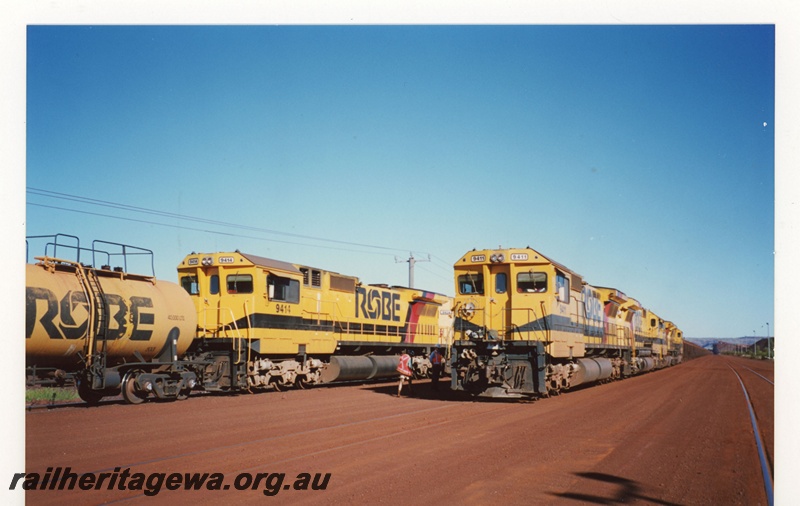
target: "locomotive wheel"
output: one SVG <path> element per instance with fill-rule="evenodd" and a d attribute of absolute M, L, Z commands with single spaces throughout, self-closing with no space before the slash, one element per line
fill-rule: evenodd
<path fill-rule="evenodd" d="M 180 390 L 176 397 L 177 400 L 183 400 L 187 399 L 190 395 L 191 391 L 191 389 L 187 388 L 185 389 Z"/>
<path fill-rule="evenodd" d="M 121 394 L 126 403 L 131 404 L 140 404 L 146 399 L 147 395 L 136 392 L 135 381 L 135 374 L 127 374 L 123 380 L 121 388 Z"/>
<path fill-rule="evenodd" d="M 308 382 L 307 378 L 304 376 L 298 376 L 295 381 L 294 386 L 298 389 L 306 389 L 311 388 L 312 384 Z"/>
<path fill-rule="evenodd" d="M 103 396 L 103 393 L 93 390 L 87 386 L 87 382 L 83 378 L 79 378 L 77 382 L 77 391 L 80 398 L 85 402 L 90 405 L 98 405 Z"/>

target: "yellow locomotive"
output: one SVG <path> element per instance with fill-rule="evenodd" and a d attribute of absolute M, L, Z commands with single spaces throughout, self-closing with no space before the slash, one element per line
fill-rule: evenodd
<path fill-rule="evenodd" d="M 440 313 L 448 298 L 436 293 L 409 288 L 362 284 L 358 278 L 307 266 L 236 252 L 191 253 L 178 266 L 179 282 L 194 300 L 198 318 L 197 337 L 189 354 L 206 363 L 201 383 L 208 389 L 277 389 L 336 381 L 396 377 L 397 355 L 404 350 L 413 353 L 417 372 L 424 375 L 430 365 L 426 357 L 431 348 L 447 339 L 447 329 L 440 326 Z"/>
<path fill-rule="evenodd" d="M 454 339 L 451 357 L 453 388 L 488 397 L 508 397 L 545 396 L 584 383 L 617 378 L 679 362 L 682 352 L 682 334 L 673 324 L 664 321 L 619 290 L 589 285 L 575 272 L 530 248 L 520 249 L 477 250 L 470 251 L 455 263 Z"/>

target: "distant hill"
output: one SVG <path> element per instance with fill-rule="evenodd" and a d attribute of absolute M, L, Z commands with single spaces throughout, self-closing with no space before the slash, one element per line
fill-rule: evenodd
<path fill-rule="evenodd" d="M 763 340 L 766 343 L 767 337 L 742 336 L 744 337 L 733 338 L 707 337 L 701 338 L 689 337 L 685 337 L 685 340 L 707 349 L 712 350 L 714 343 L 727 343 L 736 346 L 749 346 L 756 342 Z M 764 347 L 767 348 L 765 343 Z"/>
<path fill-rule="evenodd" d="M 739 338 L 685 338 L 685 342 L 697 345 L 708 351 L 724 354 L 741 354 L 765 358 L 773 356 L 774 351 L 768 351 L 768 347 L 775 348 L 774 337 L 743 337 Z"/>

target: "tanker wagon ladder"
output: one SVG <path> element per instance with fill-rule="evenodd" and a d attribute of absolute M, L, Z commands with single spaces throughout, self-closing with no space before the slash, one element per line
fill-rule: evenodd
<path fill-rule="evenodd" d="M 92 327 L 88 329 L 85 353 L 86 368 L 97 369 L 99 366 L 101 374 L 97 375 L 91 375 L 104 383 L 104 376 L 101 370 L 105 368 L 105 363 L 107 327 L 108 314 L 104 294 L 97 277 L 91 270 L 87 271 L 80 264 L 76 264 L 76 275 L 87 289 L 87 294 L 92 310 Z M 98 357 L 96 354 L 98 340 L 103 341 L 103 349 L 102 354 Z M 99 358 L 101 364 L 94 364 L 94 358 Z M 102 384 L 94 386 L 105 387 Z"/>

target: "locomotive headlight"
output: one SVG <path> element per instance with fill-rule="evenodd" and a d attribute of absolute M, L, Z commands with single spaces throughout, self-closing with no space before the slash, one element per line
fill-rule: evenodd
<path fill-rule="evenodd" d="M 499 254 L 492 254 L 490 257 L 490 261 L 493 263 L 498 263 L 503 262 L 505 258 L 503 253 Z"/>
<path fill-rule="evenodd" d="M 204 257 L 201 262 L 202 265 L 205 266 L 209 266 L 213 264 L 213 258 L 211 257 Z"/>
<path fill-rule="evenodd" d="M 492 254 L 490 257 L 490 261 L 493 263 L 496 263 L 497 261 L 497 256 L 496 254 Z"/>

